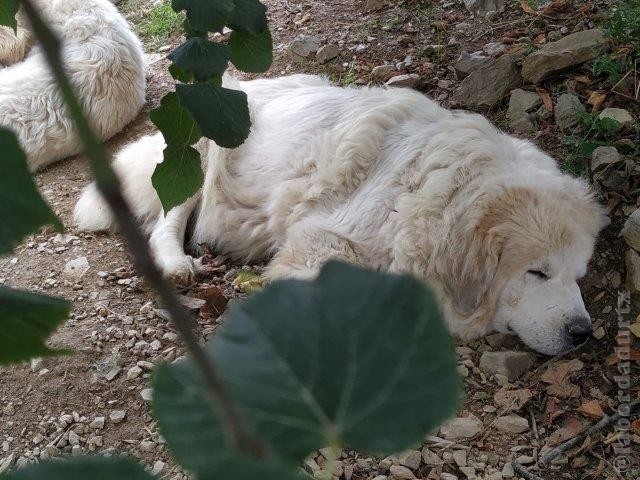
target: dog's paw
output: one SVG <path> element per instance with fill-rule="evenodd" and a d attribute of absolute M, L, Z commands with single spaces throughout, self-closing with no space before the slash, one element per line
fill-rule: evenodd
<path fill-rule="evenodd" d="M 191 256 L 185 255 L 184 256 L 165 259 L 162 261 L 160 267 L 164 276 L 169 279 L 175 284 L 181 286 L 187 286 L 193 283 L 196 278 L 196 268 L 194 263 L 194 259 Z"/>

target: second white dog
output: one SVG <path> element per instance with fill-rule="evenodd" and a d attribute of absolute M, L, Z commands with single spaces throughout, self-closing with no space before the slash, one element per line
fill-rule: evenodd
<path fill-rule="evenodd" d="M 141 44 L 110 0 L 36 0 L 43 14 L 63 43 L 62 58 L 72 83 L 82 102 L 90 124 L 102 140 L 112 137 L 135 117 L 145 101 L 145 63 Z M 66 110 L 64 103 L 46 63 L 40 46 L 33 45 L 35 40 L 21 11 L 18 16 L 19 25 L 17 36 L 10 28 L 0 27 L 0 65 L 8 66 L 0 71 L 0 125 L 15 131 L 26 154 L 30 170 L 36 170 L 63 158 L 80 153 L 81 146 L 71 119 Z"/>

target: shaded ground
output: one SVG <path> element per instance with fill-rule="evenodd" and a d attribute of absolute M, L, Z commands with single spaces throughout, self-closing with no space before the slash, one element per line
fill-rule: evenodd
<path fill-rule="evenodd" d="M 0 267 L 0 281 L 13 286 L 43 291 L 74 301 L 73 315 L 51 340 L 55 346 L 74 349 L 75 355 L 0 370 L 0 467 L 78 451 L 125 452 L 141 457 L 155 472 L 169 479 L 182 476 L 170 461 L 144 399 L 147 393 L 150 363 L 178 358 L 183 353 L 172 330 L 155 306 L 153 294 L 136 277 L 122 242 L 117 236 L 81 234 L 72 228 L 71 213 L 80 191 L 89 181 L 88 169 L 82 158 L 65 160 L 37 175 L 38 184 L 68 229 L 69 239 L 47 231 L 29 238 Z M 616 307 L 625 277 L 623 257 L 626 246 L 618 234 L 638 195 L 622 190 L 616 196 L 603 191 L 603 199 L 610 207 L 613 221 L 599 241 L 589 274 L 583 281 L 583 292 L 599 338 L 563 359 L 536 358 L 535 365 L 514 382 L 479 370 L 480 357 L 485 350 L 525 349 L 508 338 L 497 336 L 459 347 L 461 375 L 465 376 L 467 397 L 460 415 L 481 428 L 473 437 L 447 440 L 444 434 L 430 439 L 423 447 L 400 458 L 372 459 L 345 450 L 340 474 L 345 480 L 389 476 L 390 465 L 406 465 L 413 476 L 426 479 L 513 478 L 505 464 L 516 458 L 530 465 L 544 447 L 571 437 L 617 407 L 615 339 L 618 329 Z M 518 2 L 509 2 L 506 11 L 489 19 L 472 18 L 459 2 L 414 1 L 390 2 L 375 12 L 365 12 L 363 0 L 316 1 L 267 0 L 276 57 L 270 76 L 299 72 L 325 74 L 341 85 L 369 84 L 373 66 L 404 62 L 402 72 L 420 74 L 419 89 L 447 105 L 460 80 L 451 65 L 461 51 L 473 52 L 499 40 L 529 50 L 552 31 L 578 31 L 603 20 L 611 1 L 590 2 L 583 12 L 578 0 L 553 18 L 527 15 Z M 177 43 L 175 21 L 156 11 L 159 1 L 127 0 L 120 5 L 148 45 L 151 62 L 147 105 L 136 121 L 109 143 L 111 151 L 152 130 L 147 113 L 172 86 L 162 54 Z M 537 473 L 544 479 L 623 478 L 611 468 L 614 429 L 609 428 L 591 435 L 558 464 Z M 339 46 L 340 57 L 322 65 L 312 60 L 292 62 L 286 49 L 299 34 L 316 35 L 323 43 Z M 182 293 L 196 297 L 215 285 L 228 297 L 238 296 L 231 282 L 240 266 L 223 265 L 217 273 Z M 574 152 L 561 144 L 562 135 L 550 121 L 530 136 L 537 144 L 563 162 Z M 575 85 L 576 76 L 590 73 L 587 66 L 554 77 L 542 85 L 553 96 L 574 89 L 586 100 L 586 93 Z M 512 411 L 528 421 L 526 430 L 518 434 L 496 429 L 495 419 Z M 90 269 L 79 279 L 62 273 L 67 261 L 86 256 Z M 204 337 L 215 330 L 215 314 L 193 311 Z M 502 104 L 485 113 L 504 128 L 506 106 Z M 637 349 L 629 392 L 638 397 L 638 358 Z M 637 110 L 637 105 L 611 94 L 605 103 Z M 631 425 L 633 456 L 638 456 L 640 424 Z M 640 312 L 639 299 L 634 296 L 630 312 L 622 315 L 633 323 Z M 311 473 L 325 462 L 320 454 L 305 467 Z M 126 411 L 125 419 L 116 424 L 109 416 L 115 411 Z M 503 396 L 529 401 L 510 407 Z M 96 417 L 105 417 L 105 427 L 90 426 Z M 567 367 L 567 375 L 558 374 L 558 366 Z M 640 478 L 637 469 L 626 478 Z"/>

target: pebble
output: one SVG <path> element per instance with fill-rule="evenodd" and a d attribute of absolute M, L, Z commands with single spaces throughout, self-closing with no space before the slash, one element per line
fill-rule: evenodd
<path fill-rule="evenodd" d="M 115 410 L 110 413 L 109 417 L 111 421 L 115 424 L 119 424 L 120 423 L 125 419 L 126 415 L 126 411 L 120 410 Z"/>
<path fill-rule="evenodd" d="M 371 77 L 373 81 L 384 81 L 394 73 L 397 71 L 395 65 L 380 65 L 373 68 L 371 72 Z"/>
<path fill-rule="evenodd" d="M 479 365 L 480 370 L 486 373 L 504 375 L 508 381 L 513 382 L 519 378 L 532 367 L 535 361 L 535 356 L 529 352 L 509 351 L 491 352 L 487 351 L 482 354 Z"/>
<path fill-rule="evenodd" d="M 414 470 L 418 469 L 422 460 L 422 455 L 420 451 L 414 450 L 410 450 L 400 455 L 399 460 L 400 464 Z"/>
<path fill-rule="evenodd" d="M 495 420 L 494 425 L 498 430 L 509 433 L 513 433 L 517 434 L 525 432 L 529 430 L 529 424 L 527 419 L 514 414 L 499 417 Z"/>
<path fill-rule="evenodd" d="M 406 467 L 398 465 L 392 465 L 389 470 L 391 477 L 397 480 L 412 480 L 416 478 L 416 477 L 410 469 Z"/>
<path fill-rule="evenodd" d="M 75 281 L 77 281 L 85 275 L 90 268 L 87 258 L 83 256 L 69 261 L 66 263 L 63 270 L 63 274 Z"/>
<path fill-rule="evenodd" d="M 477 417 L 473 416 L 467 417 L 458 417 L 446 423 L 440 428 L 440 432 L 443 437 L 448 440 L 452 440 L 464 438 L 470 438 L 478 434 L 482 429 L 483 424 Z"/>
<path fill-rule="evenodd" d="M 132 367 L 127 371 L 126 378 L 128 380 L 132 380 L 140 376 L 143 370 L 138 366 L 137 365 Z"/>
<path fill-rule="evenodd" d="M 122 368 L 118 366 L 114 366 L 104 375 L 107 380 L 111 381 L 121 372 Z"/>
<path fill-rule="evenodd" d="M 340 49 L 336 45 L 332 44 L 328 44 L 320 48 L 316 53 L 316 59 L 318 63 L 322 64 L 326 63 L 331 60 L 335 59 L 340 53 Z"/>
<path fill-rule="evenodd" d="M 417 74 L 405 74 L 403 75 L 398 75 L 391 78 L 385 83 L 385 85 L 393 87 L 414 88 L 418 86 L 421 80 L 420 76 Z"/>
<path fill-rule="evenodd" d="M 100 429 L 104 428 L 105 422 L 105 417 L 95 417 L 93 421 L 89 424 L 89 427 L 93 429 Z"/>
<path fill-rule="evenodd" d="M 629 290 L 633 293 L 640 292 L 640 254 L 633 249 L 628 249 L 625 256 L 626 271 L 627 269 L 626 285 Z"/>
<path fill-rule="evenodd" d="M 143 389 L 140 393 L 140 394 L 144 401 L 150 402 L 152 399 L 152 395 L 153 393 L 151 388 L 146 388 L 148 389 Z"/>
<path fill-rule="evenodd" d="M 614 164 L 620 161 L 622 158 L 618 151 L 615 147 L 611 146 L 599 146 L 592 152 L 591 168 L 594 173 L 599 171 L 610 165 Z"/>
<path fill-rule="evenodd" d="M 616 121 L 624 127 L 632 126 L 635 122 L 634 119 L 628 111 L 624 109 L 618 108 L 606 108 L 599 114 L 598 119 L 611 119 Z"/>
<path fill-rule="evenodd" d="M 627 218 L 621 232 L 622 237 L 624 238 L 628 245 L 637 251 L 640 251 L 640 208 L 638 208 Z"/>
<path fill-rule="evenodd" d="M 554 113 L 556 125 L 562 130 L 566 130 L 578 124 L 582 115 L 586 114 L 586 109 L 580 100 L 578 96 L 570 93 L 564 93 L 558 98 Z"/>

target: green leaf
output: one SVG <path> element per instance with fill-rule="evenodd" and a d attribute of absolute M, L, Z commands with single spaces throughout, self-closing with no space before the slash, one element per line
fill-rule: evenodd
<path fill-rule="evenodd" d="M 150 118 L 162 133 L 166 143 L 169 145 L 191 145 L 197 142 L 202 136 L 200 130 L 190 114 L 180 100 L 179 96 L 175 92 L 171 92 L 163 97 L 160 106 L 150 112 Z"/>
<path fill-rule="evenodd" d="M 186 10 L 187 18 L 191 26 L 194 30 L 221 32 L 231 15 L 235 5 L 233 0 L 172 0 L 172 8 L 177 12 Z"/>
<path fill-rule="evenodd" d="M 171 64 L 168 69 L 169 72 L 174 79 L 184 83 L 188 83 L 193 79 L 193 75 L 180 69 L 177 65 Z"/>
<path fill-rule="evenodd" d="M 177 85 L 176 90 L 182 102 L 198 125 L 203 135 L 213 140 L 220 146 L 226 148 L 235 148 L 241 145 L 248 136 L 251 124 L 250 120 L 246 94 L 241 91 L 233 90 L 205 83 L 200 83 L 189 85 Z"/>
<path fill-rule="evenodd" d="M 273 46 L 270 32 L 268 30 L 258 34 L 252 34 L 239 31 L 233 31 L 230 37 L 229 44 L 231 51 L 231 61 L 241 71 L 252 73 L 259 73 L 264 72 L 269 69 L 273 59 Z"/>
<path fill-rule="evenodd" d="M 600 119 L 600 124 L 603 129 L 608 133 L 614 133 L 621 129 L 622 125 L 620 122 L 613 118 L 604 117 Z"/>
<path fill-rule="evenodd" d="M 204 179 L 199 152 L 189 145 L 169 145 L 164 149 L 164 161 L 157 165 L 152 177 L 152 183 L 161 201 L 165 212 L 169 212 L 172 208 L 181 204 L 196 193 L 202 186 Z"/>
<path fill-rule="evenodd" d="M 152 406 L 154 414 L 158 421 L 163 435 L 174 456 L 184 468 L 197 473 L 198 479 L 238 479 L 259 478 L 265 480 L 292 480 L 300 478 L 295 472 L 273 462 L 259 462 L 239 455 L 229 449 L 220 423 L 211 402 L 203 388 L 204 382 L 195 368 L 185 362 L 160 366 L 154 370 L 153 386 L 154 394 Z"/>
<path fill-rule="evenodd" d="M 299 462 L 316 449 L 329 445 L 347 445 L 351 448 L 383 455 L 400 451 L 419 442 L 431 431 L 455 412 L 460 399 L 460 385 L 452 342 L 441 320 L 433 294 L 418 281 L 409 276 L 394 276 L 330 261 L 314 282 L 291 280 L 275 282 L 262 291 L 231 307 L 226 321 L 208 347 L 208 354 L 214 359 L 234 398 L 252 426 L 280 460 Z M 176 457 L 190 469 L 198 470 L 211 466 L 222 437 L 216 418 L 207 404 L 207 397 L 200 379 L 191 363 L 169 366 L 157 374 L 155 385 L 154 408 L 163 434 Z"/>
<path fill-rule="evenodd" d="M 582 156 L 587 157 L 591 157 L 596 148 L 606 144 L 605 142 L 597 141 L 583 141 L 578 145 L 577 149 L 577 153 Z"/>
<path fill-rule="evenodd" d="M 268 26 L 266 13 L 267 9 L 259 0 L 235 0 L 235 7 L 228 22 L 229 27 L 234 30 L 255 34 L 261 33 L 267 30 Z"/>
<path fill-rule="evenodd" d="M 104 480 L 154 480 L 154 477 L 147 473 L 141 465 L 130 459 L 119 457 L 87 457 L 70 458 L 63 461 L 58 460 L 43 462 L 18 469 L 2 476 L 2 480 Z"/>
<path fill-rule="evenodd" d="M 211 77 L 222 75 L 226 69 L 229 61 L 230 54 L 228 45 L 214 43 L 208 40 L 198 37 L 193 37 L 188 39 L 174 51 L 169 55 L 169 59 L 183 71 L 193 73 L 196 80 L 205 81 Z"/>
<path fill-rule="evenodd" d="M 0 224 L 0 255 L 9 253 L 26 235 L 33 232 L 42 225 L 49 224 L 58 230 L 62 231 L 62 225 L 39 194 L 26 163 L 26 157 L 20 146 L 14 133 L 9 130 L 0 127 L 0 161 L 3 173 L 0 177 L 0 216 L 3 220 Z"/>
<path fill-rule="evenodd" d="M 4 26 L 11 27 L 15 31 L 17 30 L 17 26 L 16 15 L 18 11 L 19 7 L 19 0 L 0 0 L 0 26 Z"/>
<path fill-rule="evenodd" d="M 49 349 L 44 342 L 56 327 L 68 317 L 71 306 L 64 300 L 0 286 L 0 364 L 13 363 L 28 360 L 35 357 L 51 356 L 62 352 Z"/>

